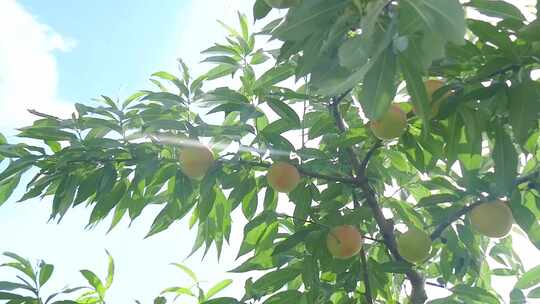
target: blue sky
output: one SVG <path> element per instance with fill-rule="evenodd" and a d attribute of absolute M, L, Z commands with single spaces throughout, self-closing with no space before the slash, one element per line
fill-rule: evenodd
<path fill-rule="evenodd" d="M 176 57 L 182 55 L 177 52 L 182 34 L 186 28 L 190 27 L 188 15 L 191 8 L 191 1 L 183 0 L 163 0 L 155 3 L 143 0 L 119 1 L 98 0 L 94 1 L 55 1 L 53 6 L 51 1 L 29 0 L 22 0 L 18 2 L 41 22 L 45 23 L 64 36 L 76 40 L 76 46 L 70 51 L 57 56 L 59 82 L 58 93 L 60 98 L 70 101 L 86 101 L 98 94 L 121 95 L 135 90 L 146 84 L 146 80 L 150 74 L 158 69 L 169 68 Z"/>
<path fill-rule="evenodd" d="M 69 115 L 75 102 L 88 102 L 101 94 L 122 98 L 136 90 L 150 87 L 148 78 L 154 71 L 165 70 L 176 73 L 176 57 L 184 58 L 195 72 L 202 72 L 209 67 L 197 63 L 202 59 L 198 53 L 223 37 L 225 33 L 214 20 L 219 19 L 231 24 L 236 24 L 236 9 L 250 14 L 252 0 L 170 0 L 150 1 L 144 0 L 116 1 L 104 0 L 84 1 L 62 0 L 49 1 L 37 0 L 0 0 L 0 109 L 0 133 L 14 134 L 13 128 L 28 124 L 32 118 L 26 112 L 27 107 L 58 115 Z M 103 277 L 106 269 L 105 248 L 113 254 L 117 263 L 117 277 L 109 295 L 109 303 L 127 303 L 136 298 L 147 304 L 165 287 L 189 285 L 189 279 L 167 263 L 182 261 L 190 251 L 195 231 L 188 231 L 186 221 L 176 223 L 168 230 L 149 239 L 142 240 L 158 210 L 150 208 L 129 229 L 125 221 L 115 230 L 106 236 L 107 222 L 90 232 L 83 229 L 90 213 L 82 207 L 71 210 L 60 225 L 46 223 L 50 208 L 50 200 L 33 200 L 23 203 L 14 203 L 21 194 L 20 188 L 12 199 L 0 208 L 0 251 L 11 250 L 34 260 L 42 258 L 58 266 L 55 280 L 50 283 L 50 287 L 63 287 L 67 282 L 80 283 L 84 281 L 77 271 L 84 268 L 95 270 Z M 234 278 L 235 282 L 223 295 L 240 295 L 245 276 L 234 276 L 225 272 L 236 264 L 234 260 L 241 236 L 242 222 L 238 218 L 235 222 L 232 246 L 224 252 L 221 263 L 217 262 L 214 252 L 210 252 L 203 263 L 199 253 L 185 262 L 209 285 L 225 278 Z M 536 253 L 524 238 L 516 235 L 525 263 L 534 266 Z M 0 272 L 0 280 L 7 279 Z"/>

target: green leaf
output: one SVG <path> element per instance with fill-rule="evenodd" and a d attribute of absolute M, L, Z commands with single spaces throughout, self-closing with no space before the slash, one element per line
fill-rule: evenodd
<path fill-rule="evenodd" d="M 277 267 L 282 264 L 279 262 L 287 261 L 287 258 L 279 259 L 271 255 L 273 250 L 269 249 L 269 250 L 260 251 L 254 256 L 248 259 L 239 266 L 229 271 L 235 273 L 241 273 L 256 270 L 266 270 L 271 269 Z"/>
<path fill-rule="evenodd" d="M 110 288 L 113 282 L 115 269 L 114 259 L 108 251 L 106 251 L 108 258 L 108 267 L 106 280 L 105 284 L 105 288 L 108 289 Z"/>
<path fill-rule="evenodd" d="M 21 158 L 11 162 L 10 163 L 6 169 L 1 173 L 0 174 L 0 181 L 2 181 L 10 177 L 15 174 L 19 173 L 19 174 L 24 172 L 30 168 L 30 166 L 32 166 L 36 160 L 35 158 Z"/>
<path fill-rule="evenodd" d="M 492 43 L 500 48 L 505 51 L 505 54 L 512 57 L 515 51 L 515 48 L 511 40 L 506 32 L 501 31 L 490 23 L 485 21 L 470 19 L 472 20 L 468 20 L 468 26 L 471 31 L 480 39 L 484 41 Z"/>
<path fill-rule="evenodd" d="M 407 273 L 411 268 L 410 264 L 406 262 L 386 262 L 379 265 L 378 265 L 377 269 L 379 269 L 382 271 L 390 273 Z"/>
<path fill-rule="evenodd" d="M 13 192 L 20 182 L 21 174 L 16 174 L 10 178 L 2 181 L 1 183 L 0 181 L 0 206 L 6 202 L 13 193 Z"/>
<path fill-rule="evenodd" d="M 537 287 L 532 290 L 530 291 L 529 292 L 527 295 L 528 298 L 540 298 L 540 287 Z"/>
<path fill-rule="evenodd" d="M 253 283 L 253 289 L 257 290 L 262 295 L 270 294 L 282 288 L 287 282 L 291 281 L 301 273 L 299 269 L 289 268 L 284 268 L 266 274 Z"/>
<path fill-rule="evenodd" d="M 510 293 L 510 303 L 513 304 L 526 304 L 527 302 L 524 293 L 519 289 L 513 289 Z"/>
<path fill-rule="evenodd" d="M 80 270 L 80 273 L 84 276 L 87 281 L 95 290 L 100 296 L 102 298 L 104 297 L 105 291 L 106 290 L 103 285 L 101 281 L 97 276 L 96 274 L 89 270 Z"/>
<path fill-rule="evenodd" d="M 242 203 L 242 211 L 246 219 L 250 219 L 255 215 L 258 205 L 258 189 L 256 188 L 252 188 L 252 190 L 243 198 Z"/>
<path fill-rule="evenodd" d="M 512 202 L 510 205 L 512 212 L 514 218 L 517 224 L 526 232 L 529 239 L 539 250 L 540 248 L 540 225 L 534 213 L 530 209 L 523 205 L 522 205 L 520 201 L 514 203 L 514 199 L 515 195 L 512 198 Z"/>
<path fill-rule="evenodd" d="M 459 297 L 465 301 L 473 300 L 481 303 L 492 304 L 498 304 L 500 303 L 496 297 L 491 293 L 484 289 L 479 287 L 473 287 L 462 284 L 458 284 L 450 289 Z"/>
<path fill-rule="evenodd" d="M 264 301 L 263 304 L 277 304 L 294 303 L 298 303 L 300 302 L 303 294 L 296 290 L 286 290 L 288 291 L 283 291 L 271 296 L 271 297 Z"/>
<path fill-rule="evenodd" d="M 276 221 L 276 217 L 274 213 L 269 211 L 265 211 L 260 214 L 251 220 L 249 223 L 244 226 L 244 235 L 242 243 L 239 251 L 238 256 L 239 257 L 255 249 L 263 237 L 265 233 L 272 225 Z"/>
<path fill-rule="evenodd" d="M 482 13 L 488 16 L 501 18 L 505 19 L 509 18 L 519 20 L 525 20 L 525 18 L 519 9 L 513 5 L 505 1 L 495 0 L 472 0 L 466 5 L 473 7 Z"/>
<path fill-rule="evenodd" d="M 85 201 L 96 192 L 96 184 L 102 179 L 105 172 L 104 168 L 102 168 L 89 173 L 79 182 L 77 194 L 73 203 L 75 206 Z"/>
<path fill-rule="evenodd" d="M 270 98 L 267 101 L 268 106 L 281 117 L 281 118 L 291 122 L 294 123 L 295 127 L 300 127 L 300 119 L 298 115 L 292 108 L 282 101 L 275 99 Z"/>
<path fill-rule="evenodd" d="M 395 96 L 396 90 L 396 57 L 391 48 L 387 48 L 379 57 L 365 76 L 363 85 L 361 98 L 359 100 L 367 117 L 372 120 L 377 120 L 387 111 Z"/>
<path fill-rule="evenodd" d="M 247 15 L 241 14 L 239 11 L 238 13 L 238 17 L 242 32 L 242 36 L 243 40 L 248 41 L 249 39 L 249 35 L 248 20 L 246 16 Z"/>
<path fill-rule="evenodd" d="M 270 12 L 272 8 L 268 5 L 267 4 L 265 0 L 256 0 L 254 5 L 253 8 L 253 15 L 256 21 L 263 18 Z"/>
<path fill-rule="evenodd" d="M 212 287 L 208 290 L 205 296 L 205 299 L 209 299 L 211 298 L 222 290 L 229 286 L 233 281 L 230 279 L 225 279 L 227 280 L 223 280 Z"/>
<path fill-rule="evenodd" d="M 411 100 L 416 110 L 416 114 L 421 117 L 423 121 L 426 128 L 429 129 L 429 121 L 431 113 L 431 105 L 430 105 L 426 89 L 422 79 L 421 67 L 415 67 L 405 56 L 401 55 L 398 58 L 398 62 L 406 82 L 406 87 L 409 94 L 411 96 Z"/>
<path fill-rule="evenodd" d="M 201 53 L 204 54 L 208 53 L 209 54 L 223 54 L 233 56 L 240 56 L 241 54 L 238 50 L 233 47 L 225 45 L 217 44 L 215 44 L 215 45 L 207 49 L 202 51 Z"/>
<path fill-rule="evenodd" d="M 529 41 L 540 41 L 540 19 L 536 19 L 530 23 L 519 30 L 519 35 L 520 37 Z"/>
<path fill-rule="evenodd" d="M 428 30 L 433 32 L 447 40 L 457 44 L 463 44 L 466 29 L 465 14 L 462 6 L 458 0 L 449 0 L 445 1 L 433 0 L 406 0 L 398 2 L 400 6 L 405 6 L 407 11 L 414 12 L 406 16 L 408 19 L 421 21 Z"/>
<path fill-rule="evenodd" d="M 206 219 L 214 207 L 214 203 L 216 198 L 216 193 L 213 187 L 209 187 L 207 191 L 205 191 L 201 190 L 201 196 L 198 203 L 197 207 L 199 219 L 201 222 L 206 220 Z"/>
<path fill-rule="evenodd" d="M 147 238 L 165 230 L 176 220 L 180 218 L 187 213 L 188 209 L 180 209 L 179 201 L 175 200 L 171 200 L 173 201 L 168 202 L 165 206 L 156 217 L 153 222 L 151 226 L 150 230 L 144 238 Z"/>
<path fill-rule="evenodd" d="M 173 293 L 179 296 L 180 295 L 186 295 L 190 296 L 195 297 L 195 296 L 191 290 L 187 288 L 183 287 L 170 287 L 165 289 L 160 293 L 162 294 L 169 293 Z"/>
<path fill-rule="evenodd" d="M 278 193 L 270 187 L 266 187 L 263 204 L 264 210 L 275 210 L 277 206 L 278 202 Z"/>
<path fill-rule="evenodd" d="M 367 63 L 370 53 L 369 44 L 366 42 L 370 42 L 363 35 L 359 35 L 347 40 L 340 46 L 338 53 L 339 58 L 339 62 L 341 66 L 353 69 L 361 66 Z"/>
<path fill-rule="evenodd" d="M 496 130 L 495 144 L 493 152 L 493 158 L 494 162 L 496 187 L 500 194 L 510 192 L 514 186 L 514 181 L 517 175 L 518 156 L 510 136 L 506 133 L 502 127 L 498 126 Z"/>
<path fill-rule="evenodd" d="M 280 26 L 273 31 L 272 35 L 282 40 L 289 40 L 298 41 L 307 37 L 318 29 L 320 24 L 327 24 L 331 21 L 335 20 L 336 16 L 349 2 L 342 0 L 335 0 L 330 3 L 324 0 L 310 0 L 309 2 L 305 2 L 299 7 L 289 11 L 285 20 Z"/>
<path fill-rule="evenodd" d="M 250 61 L 250 64 L 253 65 L 261 64 L 265 62 L 270 59 L 264 52 L 263 50 L 259 50 L 254 53 L 253 54 Z"/>
<path fill-rule="evenodd" d="M 156 304 L 166 304 L 167 302 L 166 298 L 162 297 L 157 297 L 155 298 L 153 303 Z"/>
<path fill-rule="evenodd" d="M 311 228 L 313 229 L 305 229 L 298 231 L 293 234 L 289 236 L 283 241 L 277 244 L 272 253 L 272 255 L 277 255 L 293 248 L 299 244 L 305 241 L 306 237 L 315 229 Z"/>
<path fill-rule="evenodd" d="M 203 95 L 202 99 L 208 104 L 211 105 L 217 104 L 234 103 L 245 104 L 249 105 L 249 100 L 242 94 L 236 91 L 224 87 L 220 87 L 213 90 Z"/>
<path fill-rule="evenodd" d="M 428 301 L 427 304 L 463 304 L 463 302 L 461 301 L 456 300 L 453 296 L 449 296 L 450 297 L 441 298 Z"/>
<path fill-rule="evenodd" d="M 24 297 L 16 294 L 3 292 L 0 292 L 0 300 L 13 300 L 17 301 L 15 303 L 23 303 L 28 299 Z M 11 301 L 7 303 L 13 303 L 12 301 Z"/>
<path fill-rule="evenodd" d="M 237 60 L 231 57 L 227 56 L 210 56 L 212 57 L 208 57 L 204 60 L 201 62 L 216 63 L 220 63 L 229 65 L 233 66 L 237 66 L 239 64 Z"/>
<path fill-rule="evenodd" d="M 527 289 L 536 285 L 540 283 L 540 264 L 524 273 L 518 280 L 515 285 L 514 288 L 523 289 Z"/>
<path fill-rule="evenodd" d="M 98 192 L 98 200 L 92 211 L 89 222 L 92 223 L 96 222 L 106 217 L 115 206 L 121 201 L 123 196 L 125 195 L 128 188 L 128 180 L 122 180 L 115 185 L 108 193 L 101 192 L 102 194 L 101 196 Z M 112 180 L 107 178 L 106 179 L 106 175 L 103 180 Z"/>
<path fill-rule="evenodd" d="M 0 281 L 0 291 L 9 291 L 19 289 L 29 289 L 29 287 L 28 286 L 23 284 L 5 281 Z"/>
<path fill-rule="evenodd" d="M 223 298 L 218 298 L 202 302 L 201 304 L 240 304 L 242 303 L 233 298 L 229 297 L 221 297 Z"/>
<path fill-rule="evenodd" d="M 229 64 L 221 64 L 213 68 L 205 74 L 205 78 L 208 80 L 212 80 L 220 78 L 229 75 L 233 74 L 238 70 L 240 66 L 238 65 L 233 66 Z"/>
<path fill-rule="evenodd" d="M 193 281 L 194 283 L 198 282 L 198 280 L 195 273 L 189 268 L 186 266 L 182 264 L 177 263 L 173 263 L 171 264 L 177 267 L 190 277 Z"/>
<path fill-rule="evenodd" d="M 148 94 L 141 100 L 145 100 L 156 101 L 163 103 L 166 106 L 172 106 L 185 103 L 183 99 L 178 96 L 178 95 L 166 92 L 145 92 Z"/>
<path fill-rule="evenodd" d="M 528 80 L 517 85 L 509 90 L 509 114 L 510 122 L 514 135 L 520 144 L 524 144 L 528 138 L 531 131 L 537 129 L 538 123 L 538 118 L 540 111 L 540 95 L 534 82 L 529 79 Z"/>
<path fill-rule="evenodd" d="M 1 265 L 6 266 L 17 269 L 24 273 L 25 274 L 34 281 L 36 281 L 36 276 L 35 274 L 32 266 L 28 260 L 14 253 L 10 252 L 3 252 L 3 255 L 11 258 L 17 261 L 17 263 L 11 263 L 3 264 Z"/>
<path fill-rule="evenodd" d="M 266 135 L 274 135 L 272 134 L 278 135 L 290 130 L 297 128 L 299 128 L 297 124 L 289 120 L 283 119 L 279 119 L 275 121 L 266 126 L 261 132 L 265 134 Z"/>
<path fill-rule="evenodd" d="M 40 266 L 39 279 L 39 283 L 40 287 L 44 285 L 50 278 L 54 270 L 54 265 L 44 263 Z"/>
<path fill-rule="evenodd" d="M 338 54 L 339 64 L 353 71 L 360 71 L 356 69 L 360 69 L 368 63 L 368 59 L 371 59 L 367 68 L 368 69 L 379 56 L 391 46 L 396 34 L 396 22 L 392 21 L 389 25 L 383 25 L 375 27 L 373 33 L 362 33 L 362 35 L 356 36 L 346 41 L 339 47 Z"/>
<path fill-rule="evenodd" d="M 289 78 L 294 75 L 295 70 L 293 66 L 289 64 L 283 64 L 274 67 L 270 69 L 258 78 L 253 85 L 253 91 L 263 90 L 267 90 L 274 85 Z"/>
<path fill-rule="evenodd" d="M 366 74 L 370 69 L 373 63 L 373 60 L 362 66 L 351 74 L 343 78 L 335 79 L 331 81 L 320 86 L 316 93 L 322 94 L 328 96 L 336 96 L 354 87 L 363 80 Z"/>
<path fill-rule="evenodd" d="M 45 126 L 41 127 L 31 126 L 32 127 L 27 127 L 19 129 L 21 132 L 16 136 L 21 137 L 53 141 L 77 141 L 77 138 L 75 134 L 66 131 L 60 130 L 56 127 L 49 126 Z"/>
<path fill-rule="evenodd" d="M 446 193 L 441 193 L 443 194 L 436 194 L 429 196 L 421 198 L 416 207 L 423 207 L 435 205 L 443 203 L 454 202 L 458 200 L 460 198 L 455 195 Z"/>

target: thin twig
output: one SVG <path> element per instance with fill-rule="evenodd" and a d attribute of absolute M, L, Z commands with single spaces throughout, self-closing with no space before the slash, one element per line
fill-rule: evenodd
<path fill-rule="evenodd" d="M 333 228 L 329 226 L 312 220 L 299 218 L 297 217 L 282 213 L 276 213 L 277 216 L 284 217 L 299 221 L 316 225 L 324 228 L 329 230 Z"/>
<path fill-rule="evenodd" d="M 361 170 L 364 174 L 364 178 L 366 174 L 365 174 L 369 161 L 371 158 L 379 148 L 383 146 L 382 142 L 381 141 L 377 141 L 373 146 L 367 153 L 362 162 L 360 166 Z"/>
<path fill-rule="evenodd" d="M 493 72 L 486 76 L 482 77 L 475 76 L 470 78 L 463 81 L 461 81 L 465 84 L 468 84 L 476 82 L 481 82 L 492 78 L 495 76 L 503 74 L 510 71 L 515 71 L 520 69 L 522 65 L 515 64 L 511 64 L 511 65 L 504 67 Z"/>
<path fill-rule="evenodd" d="M 371 287 L 369 279 L 368 264 L 367 266 L 366 253 L 364 247 L 362 247 L 359 254 L 360 256 L 362 268 L 362 272 L 364 281 L 365 289 L 365 294 L 366 300 L 368 304 L 373 304 L 374 302 L 372 294 Z"/>
<path fill-rule="evenodd" d="M 308 219 L 304 219 L 282 213 L 276 213 L 276 215 L 280 217 L 284 217 L 299 221 L 301 222 L 313 224 L 319 226 L 328 230 L 331 230 L 332 228 L 331 226 L 312 220 Z M 371 241 L 383 243 L 383 241 L 378 239 L 374 238 L 364 235 L 362 235 L 363 240 L 364 239 L 371 240 Z"/>
<path fill-rule="evenodd" d="M 444 289 L 448 289 L 447 290 L 449 289 L 445 286 L 440 284 L 427 281 L 425 283 L 428 285 Z"/>
<path fill-rule="evenodd" d="M 515 186 L 531 181 L 538 178 L 540 174 L 540 171 L 535 171 L 533 172 L 528 174 L 517 178 L 516 179 L 514 183 Z"/>
<path fill-rule="evenodd" d="M 460 209 L 451 215 L 444 221 L 438 225 L 431 235 L 430 238 L 433 240 L 439 238 L 446 228 L 453 224 L 453 223 L 479 205 L 488 201 L 488 198 L 484 198 L 476 201 Z M 540 171 L 536 171 L 518 178 L 514 181 L 514 185 L 517 186 L 521 184 L 525 183 L 537 178 L 540 173 Z"/>
<path fill-rule="evenodd" d="M 462 216 L 466 214 L 477 206 L 485 202 L 485 200 L 479 200 L 469 205 L 464 207 L 453 214 L 440 224 L 437 227 L 430 236 L 431 240 L 434 240 L 440 237 L 444 230 L 454 222 L 458 220 Z"/>

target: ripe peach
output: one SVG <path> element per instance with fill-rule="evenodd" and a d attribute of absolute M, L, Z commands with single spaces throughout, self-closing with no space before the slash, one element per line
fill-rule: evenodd
<path fill-rule="evenodd" d="M 338 226 L 331 229 L 327 236 L 326 242 L 328 250 L 329 250 L 332 256 L 338 259 L 347 259 L 357 254 L 360 250 L 363 244 L 363 237 L 361 233 L 353 226 L 349 225 L 341 225 L 343 226 Z"/>
<path fill-rule="evenodd" d="M 416 228 L 410 228 L 408 231 L 398 237 L 396 241 L 397 243 L 398 251 L 403 258 L 408 261 L 412 263 L 418 263 L 423 261 L 429 256 L 431 249 L 432 242 L 428 234 Z"/>
<path fill-rule="evenodd" d="M 383 116 L 378 120 L 372 121 L 370 124 L 371 129 L 375 136 L 383 140 L 387 140 L 397 138 L 401 136 L 405 132 L 407 125 L 407 120 L 405 112 L 396 104 L 393 104 Z"/>
<path fill-rule="evenodd" d="M 296 167 L 288 163 L 284 162 L 275 162 L 270 168 L 267 173 L 267 180 L 269 185 L 276 191 L 284 193 L 288 193 L 295 189 L 300 181 L 300 175 Z"/>
<path fill-rule="evenodd" d="M 212 152 L 206 147 L 201 145 L 191 145 L 185 147 L 181 149 L 179 156 L 181 167 L 182 172 L 187 176 L 193 179 L 202 179 L 205 175 L 208 170 L 212 165 L 214 160 Z"/>
<path fill-rule="evenodd" d="M 506 236 L 511 229 L 513 222 L 513 218 L 511 210 L 506 203 L 500 200 L 495 200 L 497 201 L 484 203 L 474 208 L 470 213 L 471 224 L 477 231 L 486 236 L 494 238 L 500 238 Z"/>
<path fill-rule="evenodd" d="M 446 84 L 442 80 L 434 79 L 428 79 L 424 83 L 428 97 L 428 102 L 432 105 L 430 116 L 431 119 L 438 115 L 440 108 L 441 104 L 450 94 L 450 92 L 446 92 L 443 96 L 434 101 L 433 98 L 433 94 L 438 90 Z M 416 108 L 413 105 L 413 111 L 416 115 L 417 111 Z"/>

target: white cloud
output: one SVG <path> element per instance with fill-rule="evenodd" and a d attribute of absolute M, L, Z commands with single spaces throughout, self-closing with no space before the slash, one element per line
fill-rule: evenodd
<path fill-rule="evenodd" d="M 57 87 L 58 77 L 56 60 L 53 51 L 68 51 L 75 46 L 74 41 L 65 38 L 48 26 L 38 21 L 18 3 L 14 0 L 1 0 L 0 5 L 0 71 L 0 112 L 2 116 L 0 123 L 0 128 L 10 133 L 12 129 L 31 122 L 32 116 L 25 111 L 29 108 L 36 108 L 58 115 L 70 113 L 70 106 L 60 103 L 57 94 Z"/>

